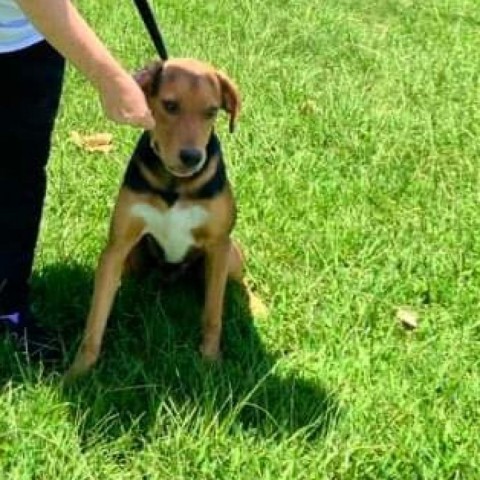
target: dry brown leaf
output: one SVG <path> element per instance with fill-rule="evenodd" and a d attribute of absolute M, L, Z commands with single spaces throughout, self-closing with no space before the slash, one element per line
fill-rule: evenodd
<path fill-rule="evenodd" d="M 405 329 L 412 330 L 418 328 L 418 313 L 411 308 L 407 306 L 400 306 L 396 308 L 395 317 Z"/>
<path fill-rule="evenodd" d="M 97 133 L 89 135 L 83 135 L 76 131 L 72 131 L 70 134 L 70 138 L 73 143 L 79 147 L 89 152 L 101 152 L 106 153 L 110 152 L 113 148 L 113 135 L 109 133 Z"/>
<path fill-rule="evenodd" d="M 318 108 L 315 101 L 310 99 L 303 102 L 300 106 L 300 113 L 304 115 L 308 115 L 315 114 L 318 112 Z"/>
<path fill-rule="evenodd" d="M 80 147 L 83 145 L 81 135 L 76 131 L 71 131 L 70 134 L 70 140 L 76 145 Z"/>
<path fill-rule="evenodd" d="M 103 144 L 105 145 L 90 146 L 86 146 L 85 149 L 90 152 L 97 152 L 108 153 L 113 149 L 113 145 L 111 144 Z"/>

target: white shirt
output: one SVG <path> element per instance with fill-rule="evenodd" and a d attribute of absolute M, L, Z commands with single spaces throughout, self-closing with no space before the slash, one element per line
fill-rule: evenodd
<path fill-rule="evenodd" d="M 42 40 L 44 38 L 29 21 L 20 8 L 14 0 L 0 0 L 0 53 L 10 52 L 22 49 L 30 46 Z"/>

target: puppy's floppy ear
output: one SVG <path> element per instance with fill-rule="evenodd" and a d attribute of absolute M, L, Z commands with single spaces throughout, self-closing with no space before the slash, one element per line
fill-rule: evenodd
<path fill-rule="evenodd" d="M 236 120 L 240 112 L 241 106 L 241 100 L 239 92 L 236 86 L 233 82 L 228 76 L 221 72 L 217 70 L 216 74 L 221 86 L 222 102 L 222 108 L 230 115 L 229 128 L 230 133 L 234 132 Z"/>
<path fill-rule="evenodd" d="M 158 91 L 161 79 L 162 70 L 163 66 L 163 61 L 157 60 L 148 65 L 142 69 L 136 72 L 133 76 L 136 81 L 142 89 L 147 97 L 154 96 Z"/>

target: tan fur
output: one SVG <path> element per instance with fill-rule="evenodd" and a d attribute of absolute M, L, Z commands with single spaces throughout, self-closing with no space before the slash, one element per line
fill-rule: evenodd
<path fill-rule="evenodd" d="M 183 168 L 179 158 L 179 151 L 183 148 L 197 148 L 204 151 L 216 119 L 207 117 L 206 112 L 212 108 L 222 108 L 228 112 L 232 130 L 240 108 L 240 99 L 236 88 L 229 78 L 209 66 L 194 60 L 169 60 L 163 65 L 159 62 L 141 71 L 137 78 L 144 91 L 156 121 L 156 128 L 150 133 L 165 165 L 178 172 Z M 191 180 L 187 178 L 180 182 L 178 204 L 186 208 L 194 204 L 200 206 L 208 212 L 208 218 L 204 224 L 193 230 L 194 250 L 201 252 L 205 259 L 205 303 L 202 319 L 202 331 L 203 337 L 200 349 L 205 358 L 213 360 L 219 358 L 224 295 L 228 276 L 242 283 L 244 259 L 241 249 L 229 238 L 235 215 L 235 202 L 229 185 L 218 195 L 211 199 L 197 200 L 189 199 L 188 194 L 197 189 L 215 174 L 218 159 L 214 159 L 201 175 Z M 121 187 L 112 219 L 108 242 L 100 258 L 95 277 L 94 293 L 83 339 L 73 364 L 67 374 L 67 378 L 73 378 L 86 372 L 98 359 L 107 320 L 124 270 L 130 271 L 139 269 L 142 265 L 142 253 L 136 247 L 146 228 L 145 220 L 132 214 L 132 207 L 139 204 L 147 204 L 163 213 L 169 208 L 160 196 L 135 192 L 126 187 Z M 179 102 L 181 109 L 178 115 L 168 115 L 161 103 L 166 100 Z M 162 188 L 162 180 L 145 169 L 141 172 L 155 188 Z M 155 91 L 151 91 L 155 76 L 161 67 L 163 77 L 162 86 Z"/>

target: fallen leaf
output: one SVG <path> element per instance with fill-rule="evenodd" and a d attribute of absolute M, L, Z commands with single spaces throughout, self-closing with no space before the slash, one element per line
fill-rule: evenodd
<path fill-rule="evenodd" d="M 300 113 L 306 115 L 316 114 L 318 112 L 318 108 L 314 100 L 305 100 L 300 106 Z"/>
<path fill-rule="evenodd" d="M 73 143 L 79 147 L 89 152 L 101 152 L 106 153 L 110 152 L 113 148 L 113 135 L 109 133 L 97 133 L 89 135 L 83 135 L 76 131 L 72 131 L 70 134 L 70 138 Z"/>
<path fill-rule="evenodd" d="M 396 308 L 395 317 L 405 329 L 412 330 L 418 328 L 418 313 L 409 307 L 405 306 L 401 306 Z"/>
<path fill-rule="evenodd" d="M 83 145 L 82 138 L 80 134 L 76 131 L 71 131 L 70 134 L 70 140 L 76 145 L 80 147 L 84 146 Z"/>

